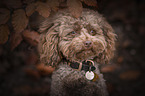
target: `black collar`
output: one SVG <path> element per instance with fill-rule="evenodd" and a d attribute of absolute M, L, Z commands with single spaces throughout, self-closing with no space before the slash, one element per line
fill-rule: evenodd
<path fill-rule="evenodd" d="M 82 70 L 87 71 L 94 71 L 96 69 L 94 65 L 94 62 L 91 60 L 86 60 L 84 61 L 79 63 L 77 62 L 69 62 L 70 67 L 74 69 L 76 69 L 80 71 Z"/>

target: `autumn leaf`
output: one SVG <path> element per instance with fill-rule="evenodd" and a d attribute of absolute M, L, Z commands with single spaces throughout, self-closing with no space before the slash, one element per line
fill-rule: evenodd
<path fill-rule="evenodd" d="M 31 16 L 35 11 L 36 5 L 35 7 L 35 3 L 33 3 L 29 4 L 26 8 L 26 14 L 27 16 Z"/>
<path fill-rule="evenodd" d="M 97 6 L 97 1 L 95 0 L 80 0 L 83 1 L 86 5 L 91 6 Z"/>
<path fill-rule="evenodd" d="M 120 74 L 119 77 L 124 80 L 132 80 L 137 79 L 140 75 L 141 74 L 140 71 L 136 70 L 129 70 L 127 71 L 126 71 Z"/>
<path fill-rule="evenodd" d="M 67 0 L 67 5 L 71 14 L 75 17 L 77 18 L 81 16 L 82 12 L 82 5 L 81 1 L 77 0 Z"/>
<path fill-rule="evenodd" d="M 113 72 L 119 67 L 115 65 L 105 65 L 105 66 L 101 68 L 101 72 L 105 73 L 109 72 Z"/>
<path fill-rule="evenodd" d="M 29 96 L 32 90 L 35 90 L 32 88 L 30 87 L 32 86 L 24 84 L 20 85 L 18 83 L 18 86 L 13 86 L 13 89 L 12 89 L 15 95 L 19 96 L 19 95 L 23 94 L 24 95 L 25 93 L 25 96 Z"/>
<path fill-rule="evenodd" d="M 60 3 L 66 1 L 64 0 L 58 0 Z"/>
<path fill-rule="evenodd" d="M 42 63 L 41 63 L 36 66 L 37 68 L 40 72 L 40 74 L 44 75 L 48 75 L 52 74 L 52 72 L 56 69 L 51 66 L 47 66 Z"/>
<path fill-rule="evenodd" d="M 117 59 L 118 64 L 119 63 L 122 63 L 124 60 L 123 56 L 119 56 Z"/>
<path fill-rule="evenodd" d="M 8 9 L 0 8 L 0 25 L 3 24 L 4 24 L 9 20 L 10 16 L 10 11 Z"/>
<path fill-rule="evenodd" d="M 35 65 L 38 61 L 38 54 L 35 53 L 37 52 L 31 51 L 28 56 L 27 56 L 25 61 L 27 62 L 25 64 L 31 65 Z"/>
<path fill-rule="evenodd" d="M 22 33 L 25 40 L 32 45 L 35 46 L 38 44 L 40 35 L 36 32 L 35 31 L 25 30 L 26 31 L 22 31 L 24 32 Z"/>
<path fill-rule="evenodd" d="M 17 8 L 21 8 L 22 7 L 22 3 L 21 0 L 3 0 L 3 1 L 7 8 L 11 9 L 12 8 L 16 9 Z"/>
<path fill-rule="evenodd" d="M 12 15 L 12 24 L 14 28 L 15 32 L 21 32 L 27 27 L 28 21 L 29 21 L 27 16 L 26 15 L 24 10 L 22 9 L 18 9 L 17 11 L 16 9 Z"/>
<path fill-rule="evenodd" d="M 38 71 L 34 68 L 26 67 L 24 70 L 25 73 L 29 76 L 31 76 L 37 79 L 40 78 L 40 75 Z"/>
<path fill-rule="evenodd" d="M 21 43 L 22 39 L 23 41 L 21 33 L 13 33 L 10 38 L 10 42 L 11 50 L 13 50 Z"/>
<path fill-rule="evenodd" d="M 0 28 L 0 44 L 3 44 L 7 42 L 8 38 L 10 31 L 9 33 L 9 29 L 7 25 L 1 25 Z"/>
<path fill-rule="evenodd" d="M 45 3 L 41 2 L 38 1 L 36 4 L 36 11 L 42 16 L 46 18 L 50 15 L 50 11 L 51 11 L 49 6 Z"/>
<path fill-rule="evenodd" d="M 57 0 L 47 0 L 47 2 L 45 2 L 49 5 L 47 6 L 51 6 L 50 7 L 53 11 L 57 11 L 58 9 L 59 3 L 63 1 Z"/>
<path fill-rule="evenodd" d="M 23 0 L 21 1 L 25 4 L 30 4 L 36 0 Z"/>

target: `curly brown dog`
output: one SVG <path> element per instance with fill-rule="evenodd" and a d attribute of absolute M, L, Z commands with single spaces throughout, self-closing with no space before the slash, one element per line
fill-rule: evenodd
<path fill-rule="evenodd" d="M 98 65 L 102 63 L 107 63 L 113 56 L 115 48 L 115 35 L 112 28 L 102 16 L 97 12 L 87 9 L 83 9 L 82 15 L 78 18 L 74 18 L 69 12 L 68 10 L 63 10 L 58 12 L 53 16 L 45 20 L 40 27 L 40 31 L 43 32 L 39 45 L 40 57 L 40 61 L 48 65 L 55 66 L 56 68 L 52 75 L 51 92 L 51 96 L 103 96 L 107 96 L 108 94 L 106 88 L 105 81 L 103 78 L 103 76 L 99 71 Z"/>

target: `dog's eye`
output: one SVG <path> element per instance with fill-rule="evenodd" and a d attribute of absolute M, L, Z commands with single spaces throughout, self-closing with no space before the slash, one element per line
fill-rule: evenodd
<path fill-rule="evenodd" d="M 72 31 L 71 34 L 75 35 L 77 33 L 74 31 Z"/>
<path fill-rule="evenodd" d="M 94 36 L 96 33 L 96 31 L 95 30 L 91 30 L 90 33 L 90 34 Z"/>

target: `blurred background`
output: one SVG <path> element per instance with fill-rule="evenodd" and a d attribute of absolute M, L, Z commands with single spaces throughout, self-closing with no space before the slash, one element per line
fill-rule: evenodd
<path fill-rule="evenodd" d="M 41 21 L 48 17 L 52 14 L 63 8 L 67 8 L 67 3 L 66 5 L 67 0 L 0 0 L 0 96 L 49 96 L 51 80 L 51 75 L 54 69 L 52 67 L 39 63 L 39 56 L 37 50 L 37 46 L 39 39 L 40 33 L 36 31 L 38 31 L 38 27 Z M 107 65 L 103 64 L 100 67 L 101 71 L 104 75 L 105 81 L 106 79 L 107 86 L 110 96 L 145 96 L 145 55 L 144 57 L 145 49 L 145 1 L 143 0 L 84 0 L 78 2 L 81 2 L 83 7 L 88 8 L 99 11 L 108 21 L 112 25 L 117 35 L 115 58 Z M 77 16 L 76 13 L 72 15 Z M 79 7 L 80 5 L 75 4 Z"/>

